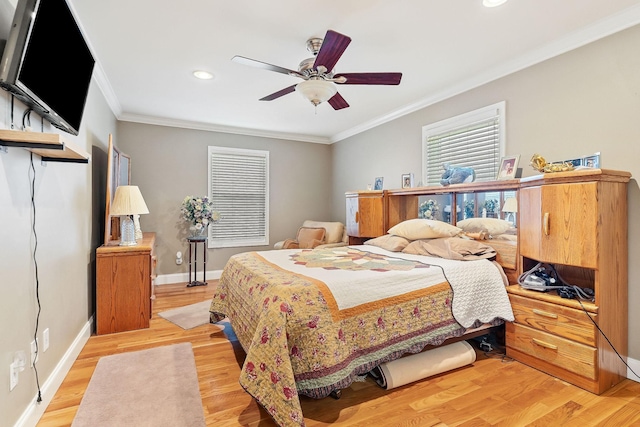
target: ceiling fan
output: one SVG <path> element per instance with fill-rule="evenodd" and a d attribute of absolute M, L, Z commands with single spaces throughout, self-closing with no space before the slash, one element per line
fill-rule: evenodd
<path fill-rule="evenodd" d="M 329 29 L 324 38 L 310 38 L 306 44 L 308 50 L 315 56 L 304 60 L 300 63 L 297 71 L 240 56 L 234 56 L 231 61 L 297 77 L 304 80 L 300 83 L 293 85 L 261 98 L 260 101 L 271 101 L 290 93 L 298 91 L 315 106 L 326 101 L 336 110 L 342 109 L 350 106 L 337 91 L 336 84 L 371 85 L 399 85 L 403 73 L 334 73 L 333 68 L 344 52 L 351 41 L 351 38 Z"/>

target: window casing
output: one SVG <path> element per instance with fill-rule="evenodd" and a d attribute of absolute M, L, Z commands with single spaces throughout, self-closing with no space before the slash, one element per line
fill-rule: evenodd
<path fill-rule="evenodd" d="M 220 212 L 221 218 L 217 223 L 212 223 L 209 227 L 209 248 L 260 246 L 269 244 L 269 152 L 267 151 L 209 146 L 208 150 L 209 172 L 209 197 L 213 204 L 214 210 Z"/>
<path fill-rule="evenodd" d="M 505 101 L 498 103 L 429 125 L 424 126 L 422 132 L 422 148 L 423 162 L 422 181 L 423 185 L 439 185 L 444 170 L 442 166 L 446 163 L 456 166 L 472 167 L 476 174 L 475 181 L 491 181 L 496 179 L 501 157 L 505 154 Z"/>

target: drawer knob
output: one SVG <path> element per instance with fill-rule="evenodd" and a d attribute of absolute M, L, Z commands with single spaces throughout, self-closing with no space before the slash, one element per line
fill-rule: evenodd
<path fill-rule="evenodd" d="M 549 318 L 556 319 L 558 318 L 557 314 L 550 313 L 537 309 L 532 309 L 533 313 L 541 316 Z"/>
<path fill-rule="evenodd" d="M 532 338 L 532 342 L 535 344 L 540 346 L 546 348 L 553 350 L 557 350 L 557 346 L 541 341 L 535 338 Z"/>

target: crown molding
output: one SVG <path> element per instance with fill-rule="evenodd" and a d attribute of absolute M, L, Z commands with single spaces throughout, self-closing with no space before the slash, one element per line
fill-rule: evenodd
<path fill-rule="evenodd" d="M 250 136 L 289 140 L 301 142 L 317 143 L 322 144 L 331 144 L 330 138 L 325 137 L 319 137 L 301 134 L 296 134 L 281 132 L 277 132 L 221 125 L 206 123 L 181 120 L 151 116 L 122 113 L 117 120 L 139 123 L 181 128 L 209 131 Z"/>

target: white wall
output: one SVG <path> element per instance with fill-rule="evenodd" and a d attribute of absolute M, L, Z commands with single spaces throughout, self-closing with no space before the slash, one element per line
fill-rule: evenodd
<path fill-rule="evenodd" d="M 29 344 L 34 338 L 36 318 L 38 310 L 36 287 L 39 286 L 40 316 L 38 337 L 42 343 L 42 331 L 48 327 L 50 334 L 50 348 L 45 352 L 41 352 L 37 366 L 41 386 L 49 385 L 53 374 L 76 338 L 86 326 L 94 311 L 95 248 L 102 242 L 101 221 L 104 217 L 106 168 L 106 151 L 108 135 L 116 131 L 116 121 L 96 85 L 92 82 L 82 125 L 78 136 L 64 134 L 65 139 L 92 155 L 91 163 L 85 164 L 48 162 L 43 166 L 38 155 L 34 155 L 35 183 L 34 187 L 35 215 L 32 214 L 30 187 L 34 173 L 30 171 L 30 153 L 23 148 L 9 148 L 7 153 L 0 153 L 0 268 L 0 425 L 13 425 L 24 416 L 45 408 L 52 392 L 43 396 L 45 403 L 37 406 L 32 405 L 37 394 L 35 371 L 28 367 L 19 374 L 19 384 L 9 393 L 9 367 L 16 351 L 23 350 L 29 358 Z M 0 91 L 0 129 L 10 129 L 10 97 L 8 93 Z M 16 101 L 14 123 L 21 129 L 23 105 Z M 40 118 L 31 113 L 31 123 L 36 130 L 40 130 Z M 45 132 L 60 132 L 45 123 Z M 37 251 L 33 260 L 37 234 Z M 39 281 L 36 283 L 36 264 Z M 31 229 L 35 220 L 35 234 Z"/>

